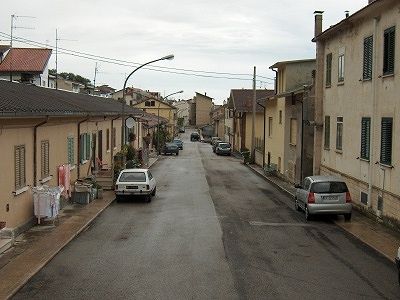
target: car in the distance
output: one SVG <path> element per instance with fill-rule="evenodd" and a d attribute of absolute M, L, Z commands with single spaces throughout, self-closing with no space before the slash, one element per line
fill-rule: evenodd
<path fill-rule="evenodd" d="M 295 205 L 296 210 L 304 210 L 306 220 L 309 220 L 311 215 L 322 214 L 343 214 L 346 221 L 350 221 L 352 214 L 352 199 L 346 183 L 340 178 L 332 176 L 310 176 L 305 178 L 302 185 L 296 184 Z"/>
<path fill-rule="evenodd" d="M 179 139 L 175 138 L 173 141 L 173 143 L 177 145 L 180 150 L 183 150 L 183 141 Z"/>
<path fill-rule="evenodd" d="M 216 151 L 216 149 L 219 143 L 224 143 L 224 141 L 218 140 L 216 141 L 215 141 L 212 147 L 214 154 Z"/>
<path fill-rule="evenodd" d="M 212 137 L 211 140 L 211 144 L 212 146 L 216 143 L 214 142 L 221 141 L 222 141 L 220 137 Z"/>
<path fill-rule="evenodd" d="M 155 196 L 156 192 L 156 181 L 149 169 L 125 169 L 120 172 L 115 185 L 115 191 L 116 199 L 119 200 L 124 197 L 133 196 L 145 196 L 146 201 L 150 202 L 152 196 Z"/>
<path fill-rule="evenodd" d="M 193 141 L 198 141 L 200 140 L 200 136 L 199 133 L 195 132 L 192 132 L 190 136 L 190 140 Z"/>
<path fill-rule="evenodd" d="M 179 133 L 185 133 L 185 127 L 180 127 L 179 129 Z"/>
<path fill-rule="evenodd" d="M 179 147 L 174 143 L 166 143 L 163 149 L 163 152 L 166 156 L 166 154 L 172 154 L 179 155 Z"/>
<path fill-rule="evenodd" d="M 219 142 L 216 147 L 215 149 L 215 153 L 218 155 L 231 155 L 231 147 L 230 143 L 224 142 Z"/>

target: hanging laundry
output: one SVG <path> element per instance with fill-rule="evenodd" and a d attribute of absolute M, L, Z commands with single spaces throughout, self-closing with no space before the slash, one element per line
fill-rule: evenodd
<path fill-rule="evenodd" d="M 71 191 L 70 176 L 71 178 L 70 171 L 70 165 L 68 164 L 66 165 L 62 165 L 58 167 L 58 184 L 59 186 L 63 186 L 64 190 L 62 195 L 65 197 L 70 197 L 71 195 Z"/>

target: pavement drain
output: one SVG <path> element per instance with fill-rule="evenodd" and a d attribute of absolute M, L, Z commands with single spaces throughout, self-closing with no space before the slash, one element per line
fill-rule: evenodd
<path fill-rule="evenodd" d="M 253 226 L 261 226 L 280 227 L 311 227 L 314 226 L 309 224 L 303 223 L 275 223 L 269 222 L 253 221 L 249 221 L 249 224 Z"/>

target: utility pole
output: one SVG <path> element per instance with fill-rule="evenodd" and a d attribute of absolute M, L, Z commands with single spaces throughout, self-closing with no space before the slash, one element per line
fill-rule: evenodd
<path fill-rule="evenodd" d="M 98 66 L 97 61 L 95 65 L 95 70 L 93 84 L 94 88 L 93 92 L 93 96 L 95 94 L 96 80 L 96 76 L 98 71 L 98 67 L 96 66 Z"/>
<path fill-rule="evenodd" d="M 252 130 L 251 149 L 251 162 L 254 163 L 255 161 L 255 127 L 256 107 L 256 66 L 254 66 L 253 83 L 253 92 L 252 119 Z"/>

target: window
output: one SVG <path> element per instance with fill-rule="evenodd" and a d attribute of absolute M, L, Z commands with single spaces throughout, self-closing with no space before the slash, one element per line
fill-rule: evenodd
<path fill-rule="evenodd" d="M 381 125 L 381 145 L 380 162 L 383 164 L 387 165 L 391 165 L 392 161 L 392 137 L 393 123 L 393 119 L 391 118 L 382 118 Z"/>
<path fill-rule="evenodd" d="M 363 68 L 363 80 L 371 80 L 372 78 L 373 55 L 373 36 L 370 36 L 364 39 L 364 49 Z"/>
<path fill-rule="evenodd" d="M 151 101 L 150 106 L 154 106 L 153 107 L 155 106 L 155 101 Z"/>
<path fill-rule="evenodd" d="M 384 33 L 384 55 L 383 60 L 384 58 L 383 67 L 383 74 L 385 75 L 389 75 L 394 73 L 395 51 L 395 27 L 391 27 L 391 28 L 385 30 Z"/>
<path fill-rule="evenodd" d="M 344 82 L 344 75 L 345 69 L 344 71 L 345 63 L 345 58 L 344 53 L 342 54 L 340 54 L 338 60 L 338 82 Z"/>
<path fill-rule="evenodd" d="M 145 101 L 145 106 L 150 106 L 151 105 L 150 101 Z"/>
<path fill-rule="evenodd" d="M 293 118 L 291 118 L 290 121 L 290 144 L 292 145 L 296 145 L 297 139 L 297 119 Z"/>
<path fill-rule="evenodd" d="M 273 118 L 271 117 L 269 117 L 268 124 L 269 124 L 268 131 L 268 136 L 271 137 L 272 135 L 272 127 L 273 123 L 271 122 L 273 122 Z"/>
<path fill-rule="evenodd" d="M 332 53 L 328 53 L 326 57 L 326 85 L 327 87 L 331 86 L 332 70 Z"/>
<path fill-rule="evenodd" d="M 112 128 L 112 147 L 115 148 L 116 146 L 116 128 L 114 128 L 116 127 Z"/>
<path fill-rule="evenodd" d="M 47 140 L 43 140 L 45 141 L 41 141 L 41 177 L 42 179 L 48 177 L 50 172 L 49 171 L 49 141 Z"/>
<path fill-rule="evenodd" d="M 91 144 L 90 135 L 89 133 L 85 133 L 80 135 L 80 147 L 79 151 L 80 155 L 80 162 L 91 159 L 90 158 L 90 154 L 91 148 L 90 150 Z"/>
<path fill-rule="evenodd" d="M 18 145 L 20 146 L 15 146 L 15 189 L 17 190 L 22 188 L 26 186 L 25 162 L 25 145 Z"/>
<path fill-rule="evenodd" d="M 368 160 L 370 159 L 370 139 L 371 123 L 371 119 L 368 117 L 363 117 L 361 121 L 361 145 L 360 158 Z"/>
<path fill-rule="evenodd" d="M 67 137 L 67 154 L 68 164 L 72 166 L 73 165 L 75 164 L 75 159 L 74 161 L 75 156 L 74 151 L 74 137 Z"/>
<path fill-rule="evenodd" d="M 279 124 L 282 124 L 282 110 L 279 110 Z"/>
<path fill-rule="evenodd" d="M 343 134 L 343 117 L 337 117 L 337 124 L 336 141 L 336 149 L 338 150 L 342 150 Z"/>
<path fill-rule="evenodd" d="M 325 116 L 324 133 L 324 148 L 326 149 L 330 149 L 330 116 Z"/>
<path fill-rule="evenodd" d="M 106 149 L 107 151 L 110 150 L 110 129 L 107 128 L 106 133 Z"/>

